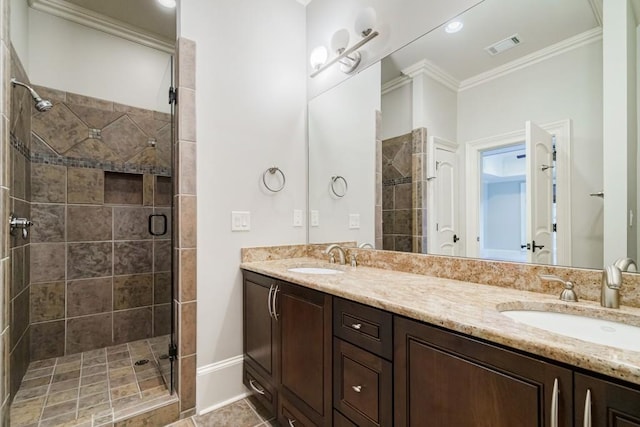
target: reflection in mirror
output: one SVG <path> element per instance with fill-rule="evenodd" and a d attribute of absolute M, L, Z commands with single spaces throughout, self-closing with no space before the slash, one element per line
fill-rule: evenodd
<path fill-rule="evenodd" d="M 463 24 L 461 31 L 450 33 L 443 26 L 381 60 L 381 123 L 376 138 L 382 141 L 378 149 L 369 136 L 369 159 L 376 154 L 379 175 L 376 179 L 376 166 L 363 163 L 363 156 L 350 159 L 350 172 L 368 173 L 379 199 L 367 205 L 352 206 L 335 218 L 324 212 L 324 223 L 309 232 L 311 243 L 342 239 L 375 240 L 377 248 L 383 249 L 601 268 L 603 256 L 603 198 L 589 196 L 603 189 L 602 27 L 597 3 L 588 0 L 544 1 L 487 0 L 456 18 Z M 341 113 L 316 118 L 312 100 L 310 107 L 310 200 L 310 210 L 314 209 L 313 194 L 324 185 L 315 174 L 318 152 L 327 158 L 332 150 L 315 134 L 328 123 L 366 123 L 352 120 L 353 111 L 333 105 Z M 326 234 L 320 231 L 331 220 L 338 229 L 349 225 L 347 214 L 364 211 L 375 218 L 367 237 L 361 228 L 359 234 L 338 233 Z M 337 156 L 348 163 L 346 148 L 350 139 L 342 138 Z M 344 91 L 340 85 L 329 92 Z M 362 72 L 349 80 L 360 80 Z"/>

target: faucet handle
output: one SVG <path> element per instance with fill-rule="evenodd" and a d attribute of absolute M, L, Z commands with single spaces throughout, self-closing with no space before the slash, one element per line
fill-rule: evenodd
<path fill-rule="evenodd" d="M 577 295 L 573 289 L 575 285 L 570 281 L 566 281 L 559 277 L 554 275 L 539 275 L 540 279 L 547 281 L 559 282 L 563 284 L 564 288 L 560 296 L 560 300 L 568 302 L 578 302 L 578 298 Z"/>
<path fill-rule="evenodd" d="M 565 289 L 561 292 L 560 299 L 560 300 L 568 302 L 578 302 L 578 298 L 577 295 L 573 289 L 574 287 L 573 283 L 569 281 L 566 281 L 564 285 L 565 285 Z"/>
<path fill-rule="evenodd" d="M 329 256 L 329 263 L 334 264 L 336 260 L 335 261 L 335 257 L 333 253 L 330 253 Z"/>

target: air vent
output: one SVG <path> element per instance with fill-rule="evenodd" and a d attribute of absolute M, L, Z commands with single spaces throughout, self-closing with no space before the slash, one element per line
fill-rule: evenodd
<path fill-rule="evenodd" d="M 492 55 L 496 55 L 505 51 L 512 48 L 521 43 L 520 39 L 517 33 L 507 38 L 497 42 L 492 45 L 485 48 L 488 53 Z"/>

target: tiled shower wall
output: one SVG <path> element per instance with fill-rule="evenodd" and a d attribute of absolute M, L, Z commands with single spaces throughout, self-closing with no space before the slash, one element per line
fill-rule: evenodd
<path fill-rule="evenodd" d="M 7 72 L 12 72 L 9 65 L 11 60 L 8 25 L 9 17 L 9 0 L 0 0 L 0 64 L 4 64 L 0 69 L 0 218 L 8 218 L 10 209 L 9 203 L 10 183 L 10 161 L 9 138 L 10 116 L 9 88 Z M 10 309 L 11 271 L 8 226 L 0 226 L 0 424 L 4 426 L 9 425 L 10 386 L 10 374 L 9 365 L 11 348 L 10 344 L 9 317 Z"/>
<path fill-rule="evenodd" d="M 25 239 L 19 233 L 9 236 L 11 267 L 9 302 L 10 300 L 10 391 L 12 395 L 18 388 L 30 361 L 29 347 L 30 339 L 30 279 L 29 275 L 30 257 L 30 235 Z M 11 111 L 9 119 L 12 143 L 9 148 L 10 158 L 10 172 L 9 211 L 18 217 L 31 218 L 30 199 L 30 172 L 31 164 L 28 158 L 28 149 L 30 141 L 31 115 L 32 102 L 29 92 L 21 88 L 14 88 L 8 94 L 11 101 Z M 23 82 L 30 82 L 15 52 L 11 51 L 11 75 Z M 2 224 L 2 229 L 7 229 L 6 224 Z M 9 218 L 7 213 L 3 218 Z M 9 139 L 5 142 L 9 145 Z"/>
<path fill-rule="evenodd" d="M 426 188 L 425 165 L 426 129 L 422 128 L 410 133 L 382 141 L 382 197 L 383 249 L 388 250 L 419 253 L 426 249 L 426 235 L 425 230 L 426 210 L 424 205 Z"/>
<path fill-rule="evenodd" d="M 171 227 L 161 236 L 152 236 L 148 225 L 150 214 L 163 215 L 171 225 L 171 132 L 170 115 L 37 86 L 39 94 L 55 103 L 50 112 L 33 112 L 31 147 L 31 218 L 35 225 L 31 228 L 30 271 L 31 359 L 36 360 L 80 352 L 170 333 L 171 269 Z M 162 218 L 154 217 L 152 225 L 154 233 L 164 229 Z"/>

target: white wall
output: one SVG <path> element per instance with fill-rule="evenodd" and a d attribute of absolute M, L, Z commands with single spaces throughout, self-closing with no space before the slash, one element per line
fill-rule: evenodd
<path fill-rule="evenodd" d="M 32 83 L 61 90 L 112 101 L 132 106 L 165 112 L 170 112 L 167 95 L 170 84 L 170 55 L 63 19 L 29 8 L 28 15 L 29 26 L 28 51 L 27 70 Z"/>
<path fill-rule="evenodd" d="M 319 210 L 320 218 L 319 227 L 309 227 L 309 241 L 313 243 L 352 240 L 361 243 L 367 242 L 373 244 L 375 240 L 375 204 L 376 142 L 376 111 L 380 110 L 380 90 L 381 68 L 379 62 L 329 91 L 322 94 L 309 102 L 309 158 L 313 159 L 309 166 L 309 210 Z M 342 175 L 348 181 L 348 193 L 342 198 L 338 198 L 331 194 L 329 187 L 331 176 Z M 360 214 L 360 229 L 349 229 L 348 224 L 349 214 Z"/>
<path fill-rule="evenodd" d="M 384 140 L 409 133 L 413 130 L 412 119 L 412 88 L 411 84 L 406 84 L 396 89 L 386 92 L 382 94 L 381 105 L 382 118 L 381 129 L 381 139 Z"/>
<path fill-rule="evenodd" d="M 443 85 L 422 72 L 421 76 L 413 76 L 413 83 L 414 90 L 413 99 L 413 129 L 424 127 L 427 131 L 428 136 L 435 136 L 452 141 L 457 142 L 457 92 Z M 421 84 L 417 85 L 418 80 Z"/>
<path fill-rule="evenodd" d="M 458 102 L 458 142 L 463 142 L 522 129 L 526 120 L 543 123 L 566 119 L 572 119 L 572 172 L 571 176 L 572 238 L 572 265 L 578 267 L 594 267 L 602 265 L 603 238 L 603 202 L 601 198 L 590 197 L 589 193 L 601 191 L 603 187 L 602 144 L 602 104 L 602 42 L 594 42 L 459 93 Z"/>
<path fill-rule="evenodd" d="M 331 37 L 337 31 L 345 27 L 351 34 L 350 47 L 361 37 L 355 34 L 354 23 L 359 13 L 367 7 L 373 7 L 378 15 L 376 28 L 381 34 L 361 50 L 363 57 L 360 70 L 381 59 L 385 56 L 480 2 L 479 0 L 433 0 L 427 1 L 415 0 L 323 0 L 313 1 L 307 6 L 307 54 L 305 62 L 307 66 L 307 76 L 312 72 L 308 59 L 310 52 L 317 46 L 323 45 L 329 49 Z M 315 77 L 308 79 L 308 97 L 312 98 L 349 77 L 340 71 L 338 66 L 334 66 Z"/>
<path fill-rule="evenodd" d="M 29 72 L 28 55 L 28 30 L 29 26 L 28 11 L 29 9 L 27 1 L 23 0 L 11 0 L 9 4 L 10 10 L 10 40 L 27 73 Z"/>
<path fill-rule="evenodd" d="M 179 36 L 196 41 L 196 76 L 198 216 L 198 348 L 197 409 L 201 411 L 246 391 L 241 383 L 241 359 L 232 359 L 242 355 L 242 285 L 239 267 L 241 247 L 306 243 L 306 227 L 292 228 L 292 209 L 306 210 L 306 139 L 305 8 L 292 0 L 192 0 L 181 2 Z M 286 187 L 278 194 L 269 193 L 261 185 L 263 171 L 275 164 L 286 174 Z M 232 210 L 251 211 L 251 232 L 230 232 Z M 224 364 L 230 359 L 237 362 Z"/>

